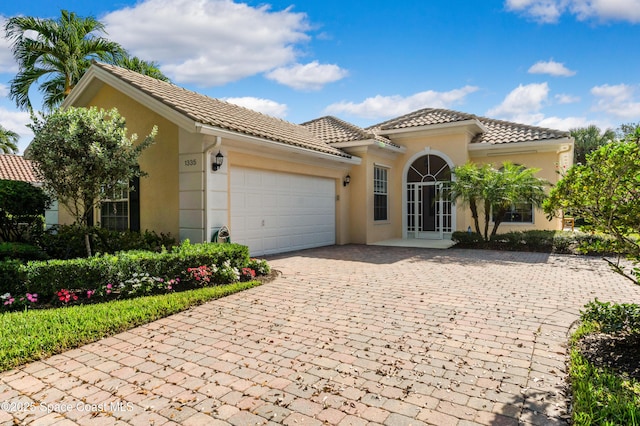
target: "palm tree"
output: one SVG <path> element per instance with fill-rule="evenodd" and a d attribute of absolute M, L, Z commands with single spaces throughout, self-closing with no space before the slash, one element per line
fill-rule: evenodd
<path fill-rule="evenodd" d="M 574 164 L 585 164 L 587 155 L 601 146 L 617 139 L 616 132 L 611 129 L 607 129 L 603 132 L 596 125 L 591 125 L 587 127 L 571 129 L 570 134 L 575 139 L 574 150 Z"/>
<path fill-rule="evenodd" d="M 4 154 L 8 154 L 15 153 L 18 151 L 17 143 L 19 139 L 19 135 L 11 130 L 6 129 L 0 124 L 0 149 Z"/>
<path fill-rule="evenodd" d="M 13 17 L 7 20 L 5 27 L 6 36 L 12 43 L 12 53 L 19 66 L 19 71 L 11 82 L 10 95 L 20 109 L 32 110 L 28 92 L 36 82 L 41 82 L 39 89 L 44 95 L 44 108 L 52 110 L 62 102 L 90 65 L 92 59 L 98 59 L 113 63 L 123 54 L 123 50 L 119 44 L 95 35 L 104 32 L 104 25 L 92 17 L 79 17 L 73 12 L 62 10 L 59 19 L 43 19 L 25 16 Z"/>
<path fill-rule="evenodd" d="M 125 53 L 117 58 L 114 64 L 121 67 L 134 71 L 140 74 L 149 76 L 162 81 L 168 82 L 171 80 L 160 71 L 159 66 L 156 62 L 143 60 L 135 56 L 131 56 Z"/>
<path fill-rule="evenodd" d="M 450 197 L 453 202 L 459 201 L 463 204 L 469 205 L 474 222 L 476 233 L 482 234 L 480 229 L 478 211 L 478 201 L 482 201 L 482 179 L 486 172 L 478 168 L 476 164 L 470 163 L 455 168 L 454 173 L 456 180 L 451 182 L 450 190 L 451 192 Z M 488 164 L 482 168 L 490 167 Z"/>
<path fill-rule="evenodd" d="M 548 184 L 546 180 L 534 177 L 538 169 L 528 169 L 523 166 L 505 162 L 499 171 L 488 164 L 481 165 L 470 163 L 454 168 L 455 180 L 451 184 L 451 199 L 453 203 L 459 201 L 470 206 L 476 230 L 487 241 L 496 234 L 499 226 L 512 205 L 516 203 L 528 203 L 535 207 L 540 207 L 546 197 L 545 188 Z M 484 229 L 482 233 L 479 223 L 479 207 L 483 207 Z M 492 231 L 489 236 L 489 229 L 492 213 L 494 217 L 494 223 Z"/>
<path fill-rule="evenodd" d="M 493 201 L 489 208 L 493 208 L 494 216 L 494 225 L 491 233 L 491 237 L 495 236 L 498 228 L 507 213 L 515 203 L 525 203 L 537 208 L 541 208 L 544 201 L 547 197 L 544 187 L 549 186 L 549 182 L 543 179 L 534 176 L 540 169 L 526 168 L 521 165 L 517 165 L 509 162 L 505 162 L 494 178 L 496 182 Z M 485 227 L 485 240 L 487 230 Z"/>

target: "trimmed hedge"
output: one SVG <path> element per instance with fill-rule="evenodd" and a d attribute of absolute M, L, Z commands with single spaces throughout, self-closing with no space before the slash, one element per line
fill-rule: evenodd
<path fill-rule="evenodd" d="M 168 234 L 159 234 L 146 230 L 142 232 L 130 231 L 113 231 L 98 227 L 91 227 L 85 228 L 78 225 L 56 225 L 35 238 L 35 242 L 50 258 L 59 259 L 86 258 L 85 233 L 89 233 L 93 253 L 112 254 L 123 251 L 134 250 L 144 250 L 160 252 L 164 248 L 169 249 L 177 244 L 175 238 Z"/>
<path fill-rule="evenodd" d="M 33 260 L 44 260 L 50 257 L 38 247 L 26 243 L 14 242 L 4 242 L 0 244 L 0 261 L 5 260 L 13 259 L 26 261 Z"/>
<path fill-rule="evenodd" d="M 608 255 L 618 253 L 624 253 L 624 249 L 619 247 L 615 239 L 610 236 L 599 234 L 591 234 L 579 232 L 531 230 L 529 231 L 517 231 L 496 235 L 489 241 L 484 241 L 481 234 L 455 231 L 452 235 L 452 239 L 458 248 L 471 248 L 516 251 L 526 251 L 571 254 L 602 255 Z"/>
<path fill-rule="evenodd" d="M 31 293 L 36 293 L 40 301 L 54 298 L 60 289 L 68 289 L 72 291 L 99 289 L 111 282 L 115 286 L 133 277 L 146 275 L 164 280 L 178 279 L 188 281 L 192 278 L 188 270 L 204 265 L 216 268 L 220 265 L 240 271 L 252 264 L 247 247 L 236 244 L 224 244 L 208 243 L 191 245 L 188 241 L 177 247 L 159 253 L 144 251 L 131 251 L 112 254 L 99 255 L 89 258 L 62 260 L 34 261 L 25 264 L 15 261 L 0 262 L 0 294 L 9 293 L 13 295 Z M 222 284 L 233 280 L 222 281 L 223 276 L 214 275 L 211 284 Z"/>

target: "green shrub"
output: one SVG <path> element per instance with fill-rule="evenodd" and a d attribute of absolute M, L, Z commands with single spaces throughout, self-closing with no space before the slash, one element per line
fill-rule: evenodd
<path fill-rule="evenodd" d="M 581 313 L 581 318 L 582 322 L 591 322 L 603 333 L 635 333 L 640 332 L 640 305 L 636 304 L 619 304 L 608 302 L 601 302 L 596 300 L 585 305 L 585 309 Z"/>
<path fill-rule="evenodd" d="M 49 257 L 38 247 L 26 243 L 10 242 L 6 242 L 4 243 L 0 243 L 0 261 L 12 259 L 25 261 L 34 260 L 44 260 Z"/>
<path fill-rule="evenodd" d="M 114 280 L 118 275 L 117 263 L 112 255 L 98 256 L 87 259 L 54 260 L 29 262 L 24 267 L 27 281 L 25 285 L 27 292 L 38 294 L 41 301 L 51 300 L 60 289 L 70 289 L 74 290 L 89 289 L 94 289 Z"/>
<path fill-rule="evenodd" d="M 159 253 L 144 251 L 133 251 L 99 255 L 93 257 L 62 260 L 33 261 L 23 265 L 18 262 L 8 262 L 0 263 L 0 278 L 5 278 L 2 282 L 2 294 L 9 293 L 14 296 L 30 293 L 38 294 L 38 302 L 67 303 L 80 297 L 89 298 L 93 296 L 126 297 L 152 294 L 169 290 L 180 282 L 182 287 L 189 286 L 194 287 L 203 285 L 194 281 L 188 269 L 205 265 L 213 270 L 209 284 L 221 284 L 239 281 L 241 269 L 251 265 L 247 247 L 235 244 L 221 244 L 209 243 L 192 245 L 186 240 L 182 245 Z M 73 299 L 66 300 L 58 293 L 62 290 Z M 269 268 L 264 265 L 259 261 L 255 261 L 262 271 Z"/>
<path fill-rule="evenodd" d="M 463 246 L 470 245 L 482 245 L 484 242 L 483 236 L 474 232 L 467 232 L 457 231 L 452 234 L 452 241 L 453 241 Z"/>
<path fill-rule="evenodd" d="M 43 228 L 43 217 L 45 210 L 49 207 L 51 200 L 42 189 L 35 186 L 27 182 L 0 179 L 0 237 L 5 241 L 24 241 L 28 234 L 35 232 L 40 232 Z"/>
<path fill-rule="evenodd" d="M 490 241 L 483 241 L 480 235 L 475 233 L 457 232 L 452 233 L 452 240 L 457 243 L 458 247 L 501 250 L 547 252 L 570 254 L 601 255 L 607 255 L 621 253 L 625 253 L 625 249 L 613 237 L 600 234 L 594 234 L 578 232 L 535 230 L 515 231 L 493 236 Z"/>
<path fill-rule="evenodd" d="M 6 260 L 0 262 L 0 294 L 10 293 L 13 294 L 22 294 L 26 293 L 26 272 L 23 266 L 23 262 L 16 260 Z"/>
<path fill-rule="evenodd" d="M 88 231 L 94 253 L 114 253 L 122 251 L 138 250 L 161 251 L 163 247 L 170 248 L 176 245 L 176 240 L 169 234 L 159 234 L 147 230 L 141 233 L 133 231 L 112 231 L 104 228 L 94 227 L 87 228 L 76 225 L 58 225 L 48 230 L 35 241 L 51 258 L 60 259 L 69 259 L 86 257 L 85 235 Z"/>

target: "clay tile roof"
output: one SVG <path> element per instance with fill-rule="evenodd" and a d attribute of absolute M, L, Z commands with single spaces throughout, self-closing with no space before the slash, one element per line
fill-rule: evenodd
<path fill-rule="evenodd" d="M 498 144 L 561 139 L 571 137 L 569 132 L 492 119 L 450 110 L 427 108 L 410 113 L 401 117 L 395 118 L 366 129 L 394 130 L 422 126 L 451 123 L 469 120 L 477 120 L 488 130 L 473 137 L 472 143 Z"/>
<path fill-rule="evenodd" d="M 34 183 L 40 181 L 36 178 L 34 167 L 31 161 L 24 158 L 23 156 L 10 154 L 0 154 L 0 179 L 19 181 Z"/>
<path fill-rule="evenodd" d="M 383 143 L 387 145 L 399 147 L 387 138 L 378 134 L 373 130 L 368 131 L 362 128 L 332 116 L 327 116 L 300 124 L 308 129 L 308 130 L 328 144 L 366 140 L 375 140 Z"/>
<path fill-rule="evenodd" d="M 347 158 L 352 157 L 337 148 L 330 146 L 303 126 L 295 124 L 217 99 L 208 97 L 179 87 L 173 84 L 165 82 L 116 66 L 95 62 L 94 65 L 108 72 L 166 105 L 199 123 L 294 146 Z"/>

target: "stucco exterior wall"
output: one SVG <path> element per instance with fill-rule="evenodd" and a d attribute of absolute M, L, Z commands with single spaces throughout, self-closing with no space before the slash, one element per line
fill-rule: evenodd
<path fill-rule="evenodd" d="M 522 165 L 528 168 L 535 168 L 539 170 L 536 176 L 548 180 L 551 185 L 555 185 L 562 175 L 558 172 L 565 160 L 567 156 L 574 157 L 572 151 L 562 152 L 551 151 L 549 152 L 540 152 L 521 154 L 514 153 L 514 154 L 483 156 L 475 156 L 470 159 L 479 164 L 491 164 L 496 168 L 500 168 L 504 162 L 508 161 L 515 164 Z M 562 228 L 561 220 L 556 218 L 549 221 L 543 211 L 539 209 L 534 209 L 534 216 L 533 223 L 501 223 L 498 232 L 501 233 L 534 229 L 539 230 L 558 230 Z M 467 212 L 468 219 L 471 220 L 470 212 Z"/>
<path fill-rule="evenodd" d="M 107 109 L 115 107 L 126 120 L 127 128 L 130 133 L 136 133 L 140 142 L 151 132 L 154 125 L 158 127 L 155 143 L 146 149 L 140 156 L 140 167 L 148 175 L 140 179 L 140 220 L 141 230 L 151 230 L 156 232 L 170 233 L 175 237 L 179 236 L 178 215 L 178 127 L 174 124 L 120 92 L 109 86 L 104 85 L 87 105 Z M 63 212 L 60 208 L 60 223 L 68 223 L 68 219 Z"/>

